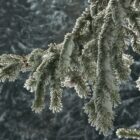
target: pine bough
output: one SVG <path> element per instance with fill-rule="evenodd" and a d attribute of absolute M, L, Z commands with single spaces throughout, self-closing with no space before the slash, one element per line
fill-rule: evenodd
<path fill-rule="evenodd" d="M 0 56 L 0 78 L 3 83 L 6 80 L 13 81 L 17 78 L 20 72 L 32 71 L 29 77 L 26 81 L 24 87 L 31 92 L 34 92 L 35 97 L 32 106 L 32 110 L 38 113 L 43 110 L 46 86 L 49 86 L 50 92 L 50 109 L 54 113 L 59 112 L 63 109 L 62 98 L 62 91 L 63 87 L 74 87 L 78 96 L 81 98 L 87 98 L 89 94 L 89 90 L 87 83 L 91 83 L 91 87 L 93 91 L 92 97 L 90 97 L 90 101 L 84 105 L 85 112 L 88 116 L 89 123 L 106 136 L 108 134 L 109 130 L 113 128 L 114 113 L 113 109 L 120 103 L 120 96 L 118 93 L 119 88 L 118 87 L 120 81 L 127 79 L 130 72 L 130 66 L 133 62 L 133 58 L 124 52 L 126 48 L 125 38 L 131 40 L 131 44 L 134 51 L 140 54 L 140 4 L 139 0 L 89 0 L 89 5 L 77 20 L 72 32 L 66 34 L 63 42 L 59 44 L 51 43 L 47 50 L 37 49 L 33 50 L 29 55 L 23 56 L 12 54 L 4 54 Z M 116 133 L 120 136 L 125 136 L 129 130 L 119 129 Z M 136 82 L 140 91 L 140 77 Z"/>

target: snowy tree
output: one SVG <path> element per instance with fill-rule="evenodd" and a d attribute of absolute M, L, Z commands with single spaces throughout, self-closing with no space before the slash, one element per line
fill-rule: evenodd
<path fill-rule="evenodd" d="M 0 24 L 0 37 L 1 35 L 0 42 L 0 48 L 4 50 L 6 53 L 6 49 L 10 50 L 8 51 L 14 53 L 19 53 L 21 50 L 22 48 L 23 52 L 27 53 L 26 48 L 27 50 L 27 40 L 29 33 L 28 35 L 28 30 L 27 30 L 29 26 L 30 20 L 28 14 L 29 16 L 30 11 L 29 6 L 30 6 L 26 1 L 18 0 L 12 0 L 14 1 L 9 0 L 3 1 L 5 0 L 1 0 L 0 3 L 0 19 L 1 17 Z"/>
<path fill-rule="evenodd" d="M 74 87 L 75 90 L 80 98 L 84 98 L 89 99 L 84 107 L 85 111 L 89 119 L 89 123 L 106 136 L 108 134 L 109 130 L 113 128 L 113 122 L 115 114 L 113 110 L 120 102 L 120 96 L 118 92 L 119 88 L 118 86 L 121 80 L 126 80 L 131 71 L 130 66 L 133 62 L 132 56 L 124 53 L 127 46 L 127 40 L 130 40 L 133 50 L 140 54 L 140 4 L 139 0 L 89 0 L 89 5 L 77 20 L 74 27 L 71 32 L 66 34 L 63 42 L 59 44 L 53 43 L 49 44 L 47 50 L 41 49 L 35 49 L 30 54 L 23 56 L 12 54 L 4 54 L 0 56 L 0 78 L 3 83 L 6 80 L 13 81 L 18 78 L 20 72 L 32 71 L 29 77 L 26 81 L 24 87 L 28 90 L 34 93 L 35 98 L 32 105 L 32 110 L 38 113 L 44 109 L 44 100 L 46 92 L 46 87 L 48 86 L 50 90 L 50 109 L 54 113 L 59 112 L 63 109 L 62 96 L 63 87 Z M 134 130 L 118 129 L 117 133 L 120 137 L 123 136 L 135 138 L 139 133 Z M 140 81 L 139 78 L 136 82 L 139 89 L 140 85 Z"/>

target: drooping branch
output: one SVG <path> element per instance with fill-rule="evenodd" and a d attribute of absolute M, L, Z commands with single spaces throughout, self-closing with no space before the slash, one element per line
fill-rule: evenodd
<path fill-rule="evenodd" d="M 33 50 L 29 55 L 23 57 L 16 55 L 9 55 L 5 54 L 0 56 L 0 78 L 3 83 L 7 79 L 10 81 L 16 79 L 21 71 L 32 71 L 29 77 L 26 81 L 24 87 L 28 90 L 35 93 L 35 98 L 32 106 L 32 110 L 38 113 L 44 108 L 46 86 L 48 86 L 50 90 L 50 109 L 54 113 L 59 112 L 63 109 L 62 100 L 62 95 L 63 87 L 74 87 L 74 88 L 80 98 L 87 98 L 90 92 L 87 86 L 87 83 L 92 82 L 91 87 L 93 92 L 91 95 L 90 101 L 85 104 L 85 112 L 88 116 L 89 123 L 106 136 L 108 134 L 109 130 L 113 128 L 114 113 L 113 108 L 120 104 L 119 85 L 120 80 L 126 80 L 131 71 L 130 66 L 133 62 L 133 58 L 124 53 L 125 48 L 127 47 L 124 40 L 126 38 L 131 38 L 133 41 L 133 49 L 139 53 L 140 43 L 139 44 L 140 36 L 140 22 L 139 24 L 140 16 L 139 14 L 140 10 L 139 1 L 135 0 L 90 0 L 89 5 L 77 20 L 71 33 L 66 34 L 63 42 L 59 44 L 51 43 L 47 50 L 37 49 Z M 140 87 L 140 79 L 137 82 L 137 87 Z"/>

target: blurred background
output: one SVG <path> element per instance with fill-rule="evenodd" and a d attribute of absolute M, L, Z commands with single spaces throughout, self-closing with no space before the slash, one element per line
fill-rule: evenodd
<path fill-rule="evenodd" d="M 0 83 L 0 140 L 118 140 L 115 134 L 115 129 L 122 127 L 136 128 L 140 128 L 140 93 L 136 87 L 135 89 L 135 82 L 140 74 L 140 56 L 131 49 L 131 46 L 128 42 L 128 47 L 126 52 L 132 55 L 135 59 L 135 63 L 131 67 L 132 71 L 130 76 L 127 81 L 123 81 L 120 86 L 120 92 L 122 99 L 122 104 L 115 110 L 116 114 L 114 125 L 114 130 L 112 134 L 107 137 L 98 134 L 96 130 L 88 124 L 87 117 L 82 108 L 85 101 L 78 98 L 73 89 L 65 89 L 63 96 L 64 110 L 60 113 L 54 114 L 49 110 L 48 97 L 46 100 L 46 107 L 42 113 L 36 114 L 31 111 L 31 106 L 33 98 L 33 94 L 29 93 L 26 89 L 23 88 L 24 82 L 29 74 L 22 74 L 17 81 L 13 82 L 5 82 L 4 84 Z M 30 53 L 34 48 L 38 48 L 47 49 L 47 45 L 52 42 L 59 43 L 63 41 L 64 35 L 68 32 L 70 32 L 77 18 L 85 8 L 87 5 L 87 0 L 0 0 L 0 54 L 7 53 L 18 54 L 22 55 Z"/>

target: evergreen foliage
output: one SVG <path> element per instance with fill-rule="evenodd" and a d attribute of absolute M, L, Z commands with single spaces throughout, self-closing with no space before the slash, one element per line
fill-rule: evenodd
<path fill-rule="evenodd" d="M 79 97 L 87 99 L 90 95 L 90 92 L 87 85 L 90 81 L 93 93 L 89 101 L 85 105 L 84 109 L 89 119 L 89 123 L 106 136 L 108 134 L 110 129 L 113 129 L 113 122 L 115 114 L 113 110 L 120 102 L 119 88 L 118 86 L 120 81 L 126 79 L 130 73 L 130 66 L 133 62 L 133 58 L 124 52 L 127 46 L 124 39 L 131 38 L 132 42 L 132 48 L 138 53 L 140 53 L 140 2 L 137 0 L 89 0 L 89 5 L 77 20 L 71 33 L 66 34 L 63 42 L 59 44 L 51 43 L 47 50 L 40 49 L 36 49 L 26 56 L 22 56 L 10 54 L 11 55 L 4 54 L 0 56 L 0 76 L 2 83 L 6 80 L 13 81 L 17 78 L 20 72 L 32 71 L 29 77 L 26 81 L 24 87 L 28 90 L 34 93 L 35 98 L 32 105 L 32 110 L 38 113 L 44 108 L 44 102 L 46 87 L 48 86 L 50 90 L 50 109 L 53 113 L 61 111 L 63 107 L 62 102 L 62 91 L 63 87 L 74 87 Z M 139 89 L 140 85 L 139 78 L 136 82 Z M 118 129 L 117 134 L 123 134 L 125 133 L 119 130 Z"/>
<path fill-rule="evenodd" d="M 139 139 L 140 137 L 140 131 L 135 129 L 127 129 L 121 128 L 117 130 L 116 133 L 117 134 L 119 138 L 124 138 L 122 137 L 134 139 Z"/>

